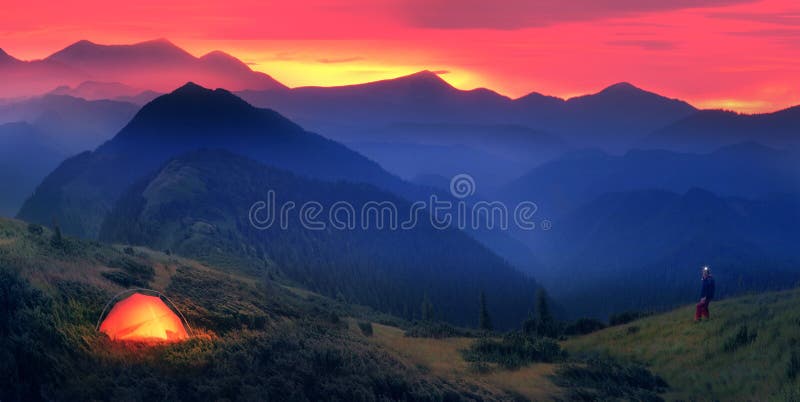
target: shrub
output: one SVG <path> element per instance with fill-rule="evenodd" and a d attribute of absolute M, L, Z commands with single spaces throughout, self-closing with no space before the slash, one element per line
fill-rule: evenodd
<path fill-rule="evenodd" d="M 660 377 L 651 373 L 647 368 L 635 363 L 624 363 L 608 358 L 599 358 L 595 357 L 580 363 L 565 365 L 558 369 L 553 379 L 556 384 L 568 390 L 568 400 L 590 401 L 603 400 L 623 400 L 660 401 L 663 399 L 657 395 L 663 392 L 668 388 L 668 384 Z"/>
<path fill-rule="evenodd" d="M 43 234 L 44 230 L 42 226 L 40 225 L 34 224 L 30 224 L 29 223 L 27 228 L 28 232 L 36 236 L 40 236 Z"/>
<path fill-rule="evenodd" d="M 126 288 L 133 287 L 148 287 L 148 282 L 143 281 L 138 278 L 127 273 L 123 271 L 110 271 L 108 272 L 103 272 L 101 275 L 108 280 Z"/>
<path fill-rule="evenodd" d="M 626 324 L 638 319 L 646 317 L 653 313 L 646 312 L 632 311 L 628 311 L 622 313 L 614 314 L 609 317 L 609 326 L 616 326 Z"/>
<path fill-rule="evenodd" d="M 432 338 L 439 339 L 453 337 L 473 337 L 477 336 L 476 332 L 469 330 L 455 327 L 449 324 L 442 322 L 418 322 L 404 333 L 406 337 L 423 338 Z"/>
<path fill-rule="evenodd" d="M 787 374 L 788 378 L 792 380 L 796 379 L 800 370 L 800 352 L 797 350 L 793 350 L 790 357 L 788 364 L 787 370 Z"/>
<path fill-rule="evenodd" d="M 516 331 L 505 335 L 500 340 L 489 338 L 479 338 L 467 349 L 462 352 L 466 361 L 476 363 L 483 362 L 496 363 L 508 369 L 515 369 L 534 362 L 554 362 L 562 360 L 565 356 L 558 343 L 550 339 L 532 337 Z"/>
<path fill-rule="evenodd" d="M 149 282 L 155 277 L 155 271 L 151 266 L 137 262 L 131 259 L 123 258 L 111 261 L 108 265 L 114 268 L 120 268 L 120 271 L 104 272 L 102 276 L 124 287 L 136 286 L 141 287 L 147 287 Z"/>
<path fill-rule="evenodd" d="M 727 352 L 732 352 L 738 349 L 738 348 L 746 346 L 754 342 L 757 337 L 757 332 L 749 330 L 746 325 L 742 325 L 734 336 L 728 338 L 724 345 L 724 350 Z"/>
<path fill-rule="evenodd" d="M 576 321 L 570 324 L 565 327 L 564 332 L 567 335 L 583 335 L 591 333 L 606 328 L 606 324 L 601 321 L 589 318 L 581 318 Z"/>
<path fill-rule="evenodd" d="M 360 321 L 359 320 L 358 325 L 363 335 L 369 337 L 373 335 L 373 330 L 372 323 L 368 321 Z"/>

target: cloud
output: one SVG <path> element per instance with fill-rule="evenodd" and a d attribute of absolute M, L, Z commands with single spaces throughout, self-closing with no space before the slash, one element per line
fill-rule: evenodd
<path fill-rule="evenodd" d="M 616 40 L 614 41 L 605 42 L 609 45 L 616 46 L 625 46 L 636 47 L 647 50 L 652 50 L 656 51 L 663 50 L 670 50 L 676 48 L 676 42 L 667 41 L 663 40 Z"/>
<path fill-rule="evenodd" d="M 800 37 L 800 29 L 761 29 L 759 30 L 739 31 L 735 31 L 727 32 L 727 34 L 735 36 L 769 37 L 778 38 L 783 38 Z"/>
<path fill-rule="evenodd" d="M 727 32 L 728 35 L 743 37 L 760 38 L 772 41 L 774 43 L 795 48 L 800 47 L 800 29 L 791 29 L 782 28 L 778 29 L 765 29 L 742 31 L 735 31 Z"/>
<path fill-rule="evenodd" d="M 715 7 L 751 2 L 755 0 L 609 0 L 605 1 L 593 0 L 409 0 L 401 5 L 401 13 L 410 24 L 417 27 L 447 29 L 488 29 L 511 30 L 529 27 L 546 26 L 566 22 L 598 20 L 654 12 L 659 12 L 690 8 Z"/>
<path fill-rule="evenodd" d="M 790 26 L 800 26 L 800 11 L 789 11 L 785 12 L 763 13 L 744 13 L 722 12 L 711 13 L 707 15 L 712 18 L 736 20 L 757 22 Z"/>
<path fill-rule="evenodd" d="M 356 57 L 333 58 L 323 58 L 315 60 L 319 63 L 327 64 L 344 63 L 362 60 L 365 58 L 356 56 Z"/>

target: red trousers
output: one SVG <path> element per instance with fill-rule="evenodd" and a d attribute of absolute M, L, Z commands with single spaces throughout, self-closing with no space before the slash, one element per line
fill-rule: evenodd
<path fill-rule="evenodd" d="M 697 303 L 696 306 L 695 320 L 700 320 L 701 318 L 702 317 L 709 318 L 709 309 L 708 311 L 709 301 L 708 300 Z"/>

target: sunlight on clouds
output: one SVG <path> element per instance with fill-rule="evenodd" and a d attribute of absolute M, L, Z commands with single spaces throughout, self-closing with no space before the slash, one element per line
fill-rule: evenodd
<path fill-rule="evenodd" d="M 749 114 L 762 113 L 766 111 L 771 111 L 775 109 L 774 104 L 770 102 L 755 100 L 729 99 L 710 99 L 696 102 L 695 106 L 702 109 L 715 109 L 735 111 L 740 113 Z"/>

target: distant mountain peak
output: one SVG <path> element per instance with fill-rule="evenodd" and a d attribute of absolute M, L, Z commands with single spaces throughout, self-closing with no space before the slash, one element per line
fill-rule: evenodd
<path fill-rule="evenodd" d="M 86 59 L 97 58 L 126 63 L 131 62 L 125 57 L 130 57 L 135 54 L 137 58 L 145 54 L 149 57 L 162 59 L 175 58 L 195 58 L 191 54 L 166 39 L 161 38 L 132 44 L 116 45 L 115 44 L 109 45 L 99 44 L 85 39 L 74 43 L 59 51 L 51 55 L 47 58 L 61 61 L 85 61 Z"/>
<path fill-rule="evenodd" d="M 231 55 L 222 51 L 214 50 L 200 57 L 199 60 L 221 68 L 234 68 L 238 70 L 249 71 L 253 71 L 246 63 Z"/>
<path fill-rule="evenodd" d="M 223 89 L 212 90 L 191 82 L 187 83 L 169 93 L 156 98 L 144 106 L 132 120 L 130 124 L 144 124 L 157 126 L 168 121 L 199 125 L 218 124 L 244 119 L 251 115 L 259 110 L 228 91 Z M 122 135 L 125 130 L 119 134 Z"/>
<path fill-rule="evenodd" d="M 1 48 L 0 49 L 0 63 L 5 63 L 18 62 L 19 60 L 10 55 Z"/>
<path fill-rule="evenodd" d="M 639 88 L 632 84 L 628 82 L 619 82 L 611 85 L 607 87 L 602 91 L 600 92 L 611 91 L 625 91 L 636 90 L 641 91 L 643 90 Z"/>
<path fill-rule="evenodd" d="M 84 51 L 101 47 L 103 46 L 86 39 L 83 39 L 69 45 L 63 49 L 57 52 L 49 57 L 47 58 L 51 58 L 56 55 L 61 54 L 66 54 L 71 52 L 80 51 Z"/>
<path fill-rule="evenodd" d="M 193 82 L 190 81 L 185 84 L 171 92 L 168 96 L 171 95 L 192 95 L 209 94 L 213 92 L 212 90 L 201 86 Z"/>
<path fill-rule="evenodd" d="M 422 70 L 420 71 L 406 76 L 406 78 L 414 79 L 427 80 L 446 83 L 446 81 L 442 78 L 440 74 L 436 72 L 428 70 Z"/>
<path fill-rule="evenodd" d="M 234 61 L 238 62 L 242 62 L 240 60 L 229 54 L 225 52 L 218 50 L 214 50 L 200 57 L 202 59 L 221 59 Z"/>
<path fill-rule="evenodd" d="M 388 81 L 407 83 L 412 83 L 417 85 L 421 85 L 433 87 L 439 87 L 454 88 L 437 73 L 429 70 L 424 70 L 408 75 L 396 78 Z"/>
<path fill-rule="evenodd" d="M 178 47 L 174 43 L 167 39 L 163 37 L 136 43 L 140 45 L 145 44 L 154 44 L 171 46 Z"/>

